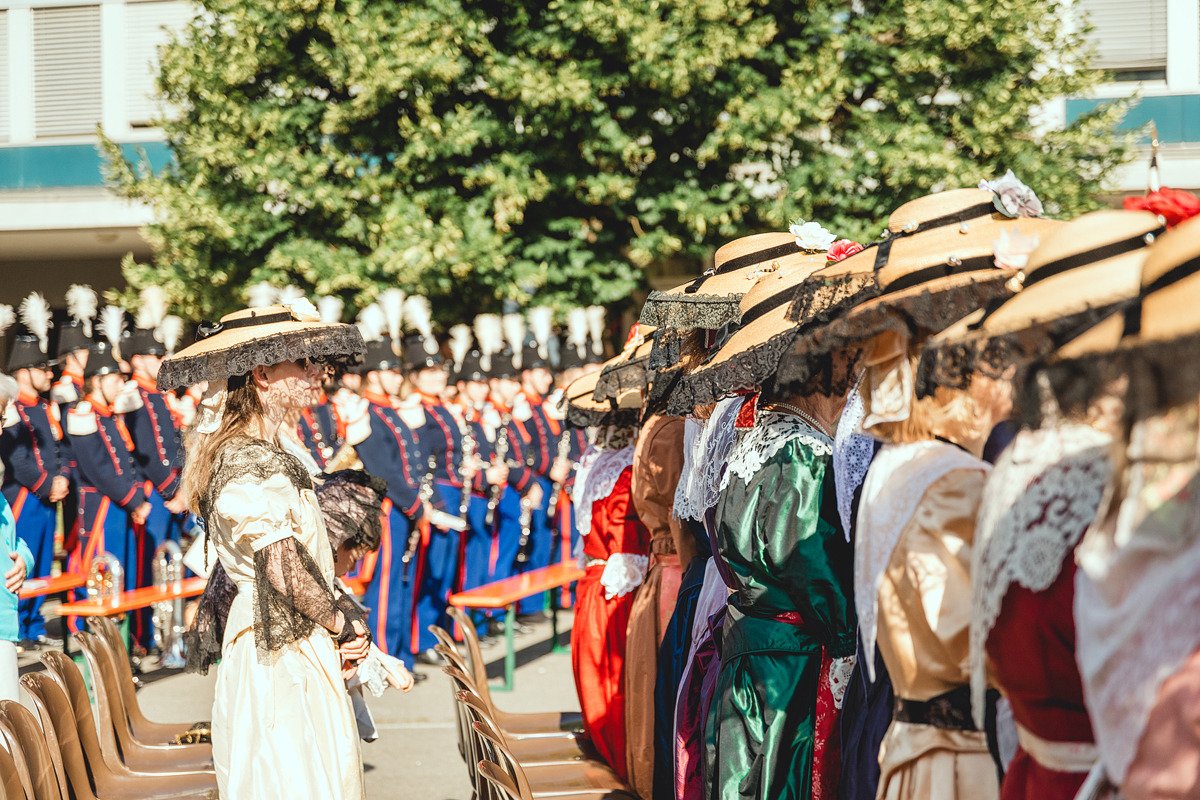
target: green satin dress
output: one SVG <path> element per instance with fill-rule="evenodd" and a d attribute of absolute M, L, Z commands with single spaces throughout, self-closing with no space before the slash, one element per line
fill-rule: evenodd
<path fill-rule="evenodd" d="M 854 656 L 856 623 L 853 607 L 853 557 L 838 520 L 830 449 L 792 438 L 746 481 L 732 474 L 717 510 L 716 544 L 736 583 L 720 645 L 721 667 L 713 708 L 706 725 L 706 781 L 709 797 L 724 800 L 808 798 L 813 796 L 819 682 L 830 661 Z M 824 794 L 832 787 L 823 779 Z"/>

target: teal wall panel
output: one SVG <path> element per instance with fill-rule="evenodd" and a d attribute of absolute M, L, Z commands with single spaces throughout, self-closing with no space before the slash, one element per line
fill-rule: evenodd
<path fill-rule="evenodd" d="M 76 187 L 98 187 L 103 185 L 102 156 L 98 146 L 93 144 L 45 145 L 0 147 L 0 190 L 41 189 Z M 140 163 L 144 157 L 154 171 L 160 171 L 172 160 L 171 152 L 164 141 L 121 144 L 122 151 L 131 162 Z"/>
<path fill-rule="evenodd" d="M 1143 97 L 1135 101 L 1122 124 L 1123 129 L 1139 129 L 1152 121 L 1156 124 L 1160 140 L 1165 143 L 1200 142 L 1200 93 Z M 1112 98 L 1094 99 L 1068 99 L 1066 105 L 1066 118 L 1069 123 L 1103 103 L 1111 102 Z"/>

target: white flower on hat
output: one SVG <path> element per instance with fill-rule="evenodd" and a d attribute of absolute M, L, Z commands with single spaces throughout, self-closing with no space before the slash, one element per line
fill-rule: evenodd
<path fill-rule="evenodd" d="M 789 229 L 790 233 L 795 236 L 797 245 L 806 252 L 827 252 L 837 237 L 821 225 L 814 221 L 807 222 L 800 220 L 791 225 Z"/>
<path fill-rule="evenodd" d="M 1030 255 L 1037 247 L 1040 241 L 1038 235 L 1023 234 L 1018 226 L 1015 230 L 1003 230 L 993 244 L 995 266 L 1002 269 L 1024 270 L 1028 263 Z"/>
<path fill-rule="evenodd" d="M 306 322 L 318 322 L 322 320 L 317 309 L 306 296 L 280 302 L 280 304 L 286 308 L 292 316 L 295 321 Z"/>
<path fill-rule="evenodd" d="M 1044 212 L 1043 205 L 1033 190 L 1017 178 L 1011 169 L 1000 179 L 992 181 L 981 180 L 978 188 L 994 193 L 994 204 L 998 211 L 1011 218 L 1026 217 L 1040 217 Z"/>

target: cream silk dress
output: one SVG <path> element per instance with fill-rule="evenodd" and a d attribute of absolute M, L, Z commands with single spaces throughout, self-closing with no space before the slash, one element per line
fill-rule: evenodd
<path fill-rule="evenodd" d="M 255 641 L 255 554 L 271 544 L 293 536 L 312 558 L 332 592 L 335 565 L 317 500 L 312 488 L 300 489 L 280 470 L 263 479 L 253 475 L 230 480 L 213 499 L 207 534 L 223 567 L 239 590 L 230 610 L 217 677 L 212 726 L 214 760 L 221 797 L 242 800 L 299 800 L 303 798 L 364 798 L 361 756 L 352 704 L 340 673 L 340 661 L 333 638 L 319 625 L 310 635 L 271 653 L 259 654 Z"/>

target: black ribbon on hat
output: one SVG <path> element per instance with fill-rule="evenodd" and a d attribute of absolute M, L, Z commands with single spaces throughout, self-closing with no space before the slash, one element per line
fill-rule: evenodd
<path fill-rule="evenodd" d="M 1148 296 L 1200 271 L 1200 255 L 1174 267 L 1145 286 L 1131 305 L 1127 307 L 1124 313 L 1124 324 L 1123 337 L 1135 336 L 1141 333 L 1143 302 Z"/>
<path fill-rule="evenodd" d="M 946 263 L 938 264 L 911 272 L 890 283 L 880 296 L 885 296 L 938 279 L 987 270 L 995 270 L 993 255 L 986 255 L 963 260 L 956 264 Z"/>
<path fill-rule="evenodd" d="M 975 205 L 920 223 L 915 227 L 897 232 L 885 231 L 885 237 L 877 245 L 874 271 L 878 272 L 886 266 L 889 260 L 891 247 L 896 240 L 950 225 L 960 224 L 967 221 L 989 215 L 996 211 L 993 203 L 989 202 Z"/>
<path fill-rule="evenodd" d="M 760 263 L 802 252 L 801 248 L 798 243 L 792 241 L 768 249 L 747 254 L 726 262 L 719 268 L 705 272 L 684 288 L 684 293 L 689 294 L 696 293 L 707 279 L 718 275 L 725 274 Z"/>
<path fill-rule="evenodd" d="M 290 312 L 281 312 L 263 315 L 257 315 L 252 311 L 250 316 L 222 322 L 202 321 L 197 328 L 197 340 L 204 340 L 223 331 L 228 330 L 285 322 L 294 321 L 294 318 Z"/>

